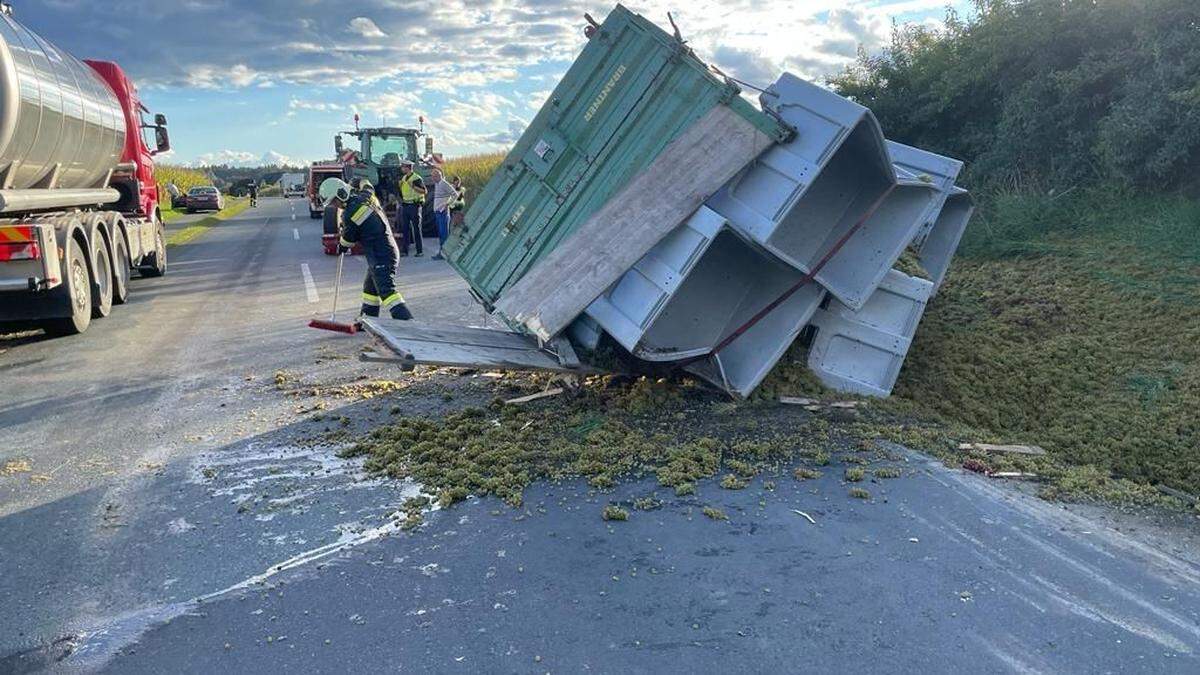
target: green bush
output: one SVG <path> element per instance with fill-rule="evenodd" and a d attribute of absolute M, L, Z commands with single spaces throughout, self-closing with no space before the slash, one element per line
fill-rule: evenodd
<path fill-rule="evenodd" d="M 891 46 L 878 56 L 861 55 L 857 64 L 830 81 L 837 91 L 872 108 L 889 137 L 968 161 L 964 182 L 973 188 L 998 187 L 1022 192 L 1060 190 L 1088 182 L 1105 181 L 1151 190 L 1200 188 L 1200 7 L 1194 0 L 975 0 L 976 12 L 966 21 L 951 11 L 941 27 L 908 26 L 895 30 Z"/>

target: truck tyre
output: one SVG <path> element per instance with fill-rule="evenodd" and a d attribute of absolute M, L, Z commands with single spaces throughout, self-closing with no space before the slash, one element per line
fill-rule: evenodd
<path fill-rule="evenodd" d="M 66 262 L 64 269 L 64 289 L 70 300 L 71 316 L 67 318 L 54 319 L 43 322 L 42 327 L 49 336 L 62 336 L 78 334 L 84 332 L 90 324 L 92 316 L 91 281 L 87 261 L 77 242 L 71 237 L 67 242 Z"/>
<path fill-rule="evenodd" d="M 162 277 L 166 272 L 166 246 L 164 229 L 161 222 L 156 225 L 155 246 L 155 251 L 144 258 L 142 266 L 138 267 L 142 277 Z"/>
<path fill-rule="evenodd" d="M 322 218 L 323 214 L 321 211 L 317 211 L 310 208 L 310 218 L 315 219 Z"/>
<path fill-rule="evenodd" d="M 102 237 L 96 236 L 93 241 L 92 259 L 95 272 L 92 287 L 92 318 L 101 318 L 106 317 L 111 313 L 113 296 L 113 281 L 114 277 L 111 264 L 111 260 L 106 243 Z"/>
<path fill-rule="evenodd" d="M 130 261 L 128 251 L 122 235 L 118 232 L 116 236 L 116 243 L 114 248 L 113 271 L 113 291 L 112 300 L 113 304 L 123 304 L 128 300 L 130 275 Z"/>

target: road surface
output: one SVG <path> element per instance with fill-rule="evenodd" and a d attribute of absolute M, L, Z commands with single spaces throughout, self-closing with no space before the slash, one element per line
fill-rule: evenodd
<path fill-rule="evenodd" d="M 488 498 L 429 513 L 421 529 L 399 533 L 389 516 L 418 485 L 366 478 L 357 464 L 307 440 L 318 434 L 363 430 L 394 406 L 434 415 L 453 405 L 421 388 L 372 396 L 307 395 L 301 383 L 334 382 L 352 388 L 371 378 L 403 378 L 396 371 L 356 360 L 365 339 L 312 331 L 303 325 L 330 304 L 334 260 L 320 254 L 319 227 L 299 200 L 263 199 L 260 205 L 170 250 L 167 277 L 134 281 L 132 302 L 77 337 L 52 340 L 30 334 L 0 339 L 0 462 L 26 460 L 30 467 L 0 476 L 0 672 L 584 672 L 856 671 L 861 672 L 1200 672 L 1200 572 L 1195 519 L 1057 505 L 904 451 L 908 476 L 871 486 L 872 501 L 848 499 L 834 472 L 814 482 L 779 481 L 776 490 L 714 491 L 731 520 L 717 523 L 700 516 L 698 500 L 664 495 L 663 508 L 611 525 L 596 517 L 602 504 L 646 495 L 655 486 L 637 480 L 600 495 L 580 483 L 534 486 L 516 511 Z M 403 260 L 400 285 L 417 317 L 478 326 L 487 321 L 452 271 L 428 258 Z M 348 264 L 346 306 L 355 305 L 363 261 Z M 314 420 L 318 400 L 333 404 Z M 484 383 L 464 395 L 486 397 Z"/>

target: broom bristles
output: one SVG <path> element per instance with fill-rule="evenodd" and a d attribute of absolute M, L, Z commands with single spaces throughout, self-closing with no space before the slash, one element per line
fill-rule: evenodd
<path fill-rule="evenodd" d="M 326 320 L 314 319 L 309 322 L 309 327 L 318 329 L 351 334 L 355 334 L 358 329 L 357 325 L 337 322 Z"/>

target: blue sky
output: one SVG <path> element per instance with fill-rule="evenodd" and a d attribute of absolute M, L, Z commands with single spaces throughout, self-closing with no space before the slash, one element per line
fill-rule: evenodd
<path fill-rule="evenodd" d="M 353 2 L 322 0 L 175 0 L 155 4 L 142 0 L 11 0 L 18 20 L 77 57 L 118 61 L 138 83 L 146 106 L 169 117 L 174 149 L 168 161 L 176 163 L 230 162 L 250 165 L 281 160 L 303 163 L 332 156 L 332 133 L 352 126 L 352 115 L 358 111 L 365 125 L 414 125 L 423 114 L 440 152 L 456 155 L 502 149 L 516 139 L 583 44 L 584 11 L 601 21 L 613 5 L 589 0 L 360 0 Z M 699 55 L 737 77 L 764 86 L 785 70 L 816 80 L 851 62 L 859 46 L 875 52 L 886 43 L 893 23 L 939 21 L 948 5 L 965 12 L 967 0 L 650 0 L 625 4 L 663 26 L 669 10 Z"/>

